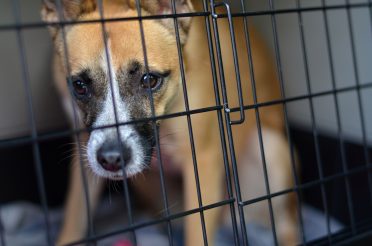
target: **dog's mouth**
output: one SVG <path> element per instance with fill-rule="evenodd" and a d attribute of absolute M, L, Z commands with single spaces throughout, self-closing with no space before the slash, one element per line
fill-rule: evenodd
<path fill-rule="evenodd" d="M 121 180 L 125 178 L 130 178 L 140 173 L 144 170 L 150 166 L 151 160 L 148 163 L 146 162 L 138 164 L 136 163 L 129 163 L 126 165 L 124 167 L 125 172 L 123 172 L 123 163 L 114 164 L 110 164 L 106 166 L 101 165 L 97 162 L 92 163 L 90 162 L 89 161 L 89 165 L 93 172 L 97 175 L 104 178 L 115 180 Z"/>
<path fill-rule="evenodd" d="M 107 178 L 113 180 L 122 180 L 125 178 L 130 178 L 137 175 L 138 174 L 144 170 L 147 166 L 148 165 L 143 165 L 146 166 L 141 169 L 141 170 L 137 167 L 130 166 L 126 167 L 125 166 L 125 171 L 124 173 L 122 168 L 116 171 L 106 171 L 106 173 L 102 176 L 102 174 L 98 174 L 98 175 L 103 177 L 103 178 Z"/>

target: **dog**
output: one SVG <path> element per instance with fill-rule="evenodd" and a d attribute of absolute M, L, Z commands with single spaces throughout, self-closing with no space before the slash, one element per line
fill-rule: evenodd
<path fill-rule="evenodd" d="M 222 200 L 226 197 L 224 159 L 221 149 L 221 135 L 216 112 L 212 111 L 168 119 L 121 125 L 117 127 L 104 127 L 116 124 L 156 116 L 185 111 L 185 103 L 191 110 L 216 106 L 209 49 L 204 17 L 178 17 L 179 42 L 184 60 L 185 78 L 189 99 L 183 97 L 182 77 L 173 18 L 143 20 L 143 26 L 147 63 L 145 63 L 139 20 L 121 21 L 117 19 L 138 16 L 136 0 L 102 0 L 102 6 L 94 0 L 61 0 L 59 4 L 52 0 L 44 0 L 41 17 L 45 22 L 54 23 L 49 29 L 55 48 L 53 71 L 57 88 L 72 120 L 74 115 L 79 119 L 75 126 L 92 128 L 92 132 L 80 134 L 79 141 L 87 145 L 83 154 L 87 156 L 89 168 L 95 175 L 105 179 L 120 180 L 141 173 L 150 165 L 156 143 L 155 131 L 160 129 L 162 134 L 179 132 L 171 136 L 161 148 L 161 152 L 170 157 L 172 166 L 182 173 L 184 205 L 185 210 L 197 208 L 200 202 L 205 206 Z M 246 119 L 242 124 L 231 126 L 242 195 L 245 200 L 288 188 L 293 186 L 290 152 L 284 131 L 283 110 L 281 105 L 273 105 L 254 110 L 246 110 Z M 71 169 L 71 180 L 67 197 L 64 222 L 56 245 L 61 245 L 84 237 L 87 227 L 86 208 L 81 172 L 85 172 L 76 160 Z M 280 89 L 272 59 L 265 45 L 253 27 L 249 25 L 254 74 L 258 103 L 280 99 Z M 296 211 L 294 207 L 293 194 L 272 198 L 278 242 L 283 245 L 294 245 L 298 240 Z M 226 81 L 227 95 L 230 105 L 239 105 L 228 21 L 221 18 L 218 22 L 220 43 Z M 243 20 L 234 18 L 235 34 L 243 91 L 244 104 L 254 104 L 248 53 L 245 44 Z M 203 10 L 202 0 L 175 0 L 174 6 L 167 0 L 141 0 L 140 9 L 143 16 L 172 14 L 175 7 L 177 13 L 186 13 Z M 203 241 L 200 218 L 197 213 L 185 217 L 185 245 L 201 245 Z M 204 211 L 208 243 L 213 245 L 218 227 L 227 213 L 222 206 Z M 244 210 L 245 219 L 271 227 L 268 206 L 262 204 Z M 101 195 L 103 181 L 87 175 L 87 182 L 90 208 L 93 212 Z M 201 200 L 199 202 L 193 162 L 196 161 L 200 182 Z M 62 27 L 54 24 L 61 20 L 86 22 Z M 190 145 L 189 122 L 192 126 L 195 160 L 193 160 Z M 268 185 L 264 185 L 263 161 L 267 166 Z M 102 18 L 117 20 L 103 23 L 90 21 Z M 139 187 L 140 196 L 145 196 L 150 189 Z M 236 113 L 230 113 L 234 119 Z M 125 162 L 125 171 L 121 168 Z M 71 100 L 76 107 L 74 111 Z M 260 139 L 263 143 L 260 148 Z"/>

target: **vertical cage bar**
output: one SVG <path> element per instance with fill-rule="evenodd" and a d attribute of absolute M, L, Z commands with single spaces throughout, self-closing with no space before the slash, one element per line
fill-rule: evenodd
<path fill-rule="evenodd" d="M 33 155 L 37 178 L 38 191 L 40 197 L 43 210 L 44 219 L 46 235 L 46 241 L 48 245 L 53 246 L 52 237 L 50 229 L 50 224 L 48 207 L 46 193 L 45 188 L 45 184 L 43 175 L 39 144 L 34 111 L 33 106 L 32 94 L 29 75 L 26 53 L 23 36 L 21 30 L 17 28 L 17 43 L 19 51 L 19 58 L 21 63 L 23 83 L 27 97 L 29 123 L 31 127 L 32 147 L 33 151 Z M 21 25 L 20 4 L 18 0 L 14 0 L 12 3 L 12 10 L 15 21 L 17 25 Z"/>
<path fill-rule="evenodd" d="M 227 128 L 227 133 L 229 142 L 229 146 L 234 178 L 235 182 L 235 188 L 237 195 L 238 201 L 238 205 L 241 227 L 243 234 L 243 244 L 248 246 L 248 241 L 246 228 L 244 214 L 244 209 L 242 200 L 237 167 L 237 162 L 235 154 L 235 150 L 233 138 L 231 122 L 230 117 L 230 112 L 228 102 L 224 71 L 220 44 L 219 39 L 218 25 L 217 22 L 218 15 L 214 12 L 216 7 L 223 5 L 229 11 L 229 5 L 224 2 L 216 3 L 212 0 L 211 0 L 211 4 L 213 21 L 214 33 L 216 44 L 217 56 L 219 67 L 220 75 L 220 79 L 222 91 L 223 100 L 225 111 L 225 117 Z M 267 170 L 266 161 L 264 152 L 264 148 L 262 140 L 262 136 L 260 120 L 259 116 L 258 109 L 256 109 L 257 124 L 260 146 L 261 156 L 263 164 L 265 184 L 267 195 L 271 195 L 270 190 Z M 272 203 L 271 196 L 268 199 L 270 218 L 273 234 L 274 241 L 275 245 L 278 245 Z M 232 14 L 228 15 L 230 23 L 232 22 L 231 15 Z"/>
<path fill-rule="evenodd" d="M 189 134 L 189 138 L 191 149 L 192 157 L 194 172 L 195 180 L 196 184 L 197 196 L 199 208 L 202 208 L 203 206 L 201 191 L 200 186 L 200 181 L 198 169 L 198 164 L 197 160 L 194 140 L 192 123 L 190 114 L 186 114 Z M 184 66 L 183 61 L 183 56 L 181 46 L 179 33 L 178 22 L 177 17 L 173 18 L 174 22 L 174 27 L 176 35 L 176 39 L 177 47 L 181 77 L 185 107 L 186 112 L 190 112 L 189 102 L 186 83 Z M 204 245 L 208 245 L 208 240 L 206 230 L 205 219 L 203 210 L 199 211 L 201 223 L 202 231 Z M 172 14 L 177 14 L 176 9 L 175 0 L 171 0 L 172 10 Z"/>
<path fill-rule="evenodd" d="M 333 59 L 333 54 L 331 46 L 331 38 L 330 34 L 328 17 L 328 13 L 325 8 L 326 4 L 325 0 L 322 0 L 322 2 L 323 12 L 322 10 L 324 21 L 325 26 L 326 42 L 329 62 L 331 75 L 332 89 L 335 90 L 337 89 L 336 82 L 335 73 L 335 69 Z M 344 172 L 346 171 L 345 167 L 347 167 L 347 163 L 345 146 L 344 145 L 345 141 L 344 139 L 343 130 L 341 122 L 340 109 L 338 97 L 336 93 L 334 93 L 333 96 L 335 107 L 337 126 L 337 134 L 339 137 L 339 145 L 341 156 L 341 160 L 343 171 Z M 346 175 L 344 179 L 345 181 L 345 185 L 347 186 L 348 179 Z M 352 214 L 349 214 L 350 219 L 352 218 Z M 349 200 L 348 198 L 348 202 L 349 204 Z M 348 212 L 351 213 L 351 211 Z"/>
<path fill-rule="evenodd" d="M 358 64 L 355 43 L 355 34 L 353 26 L 353 22 L 350 8 L 346 8 L 347 16 L 348 28 L 350 35 L 351 48 L 352 54 L 352 58 L 354 73 L 357 89 L 358 108 L 360 117 L 362 134 L 363 151 L 365 162 L 366 167 L 371 164 L 371 160 L 368 152 L 367 141 L 367 133 L 365 123 L 364 109 L 362 99 L 361 89 L 360 87 L 361 83 L 358 71 Z M 372 180 L 371 171 L 368 171 L 368 180 L 370 196 L 370 200 L 372 203 Z M 352 218 L 353 233 L 356 233 L 355 228 L 355 218 Z M 350 0 L 346 0 L 346 5 L 350 5 Z M 369 6 L 370 14 L 372 14 L 371 6 Z M 345 165 L 347 171 L 347 165 Z"/>
<path fill-rule="evenodd" d="M 84 162 L 82 158 L 83 154 L 82 153 L 82 148 L 80 138 L 80 134 L 76 133 L 77 146 L 79 162 L 81 172 L 80 175 L 82 179 L 83 188 L 84 192 L 84 199 L 86 206 L 87 212 L 88 236 L 94 236 L 94 227 L 92 218 L 91 214 L 92 214 L 90 206 L 89 190 L 87 183 L 87 179 L 83 169 L 84 169 Z M 71 70 L 69 62 L 69 57 L 68 48 L 66 40 L 66 34 L 64 25 L 60 23 L 59 25 L 61 29 L 62 36 L 63 50 L 65 58 L 65 64 L 67 72 L 69 79 L 71 75 Z M 73 125 L 75 129 L 79 129 L 78 117 L 74 102 L 72 98 L 71 98 L 70 102 L 72 106 L 73 116 Z M 58 18 L 60 21 L 64 21 L 63 9 L 63 5 L 62 0 L 57 0 L 56 3 Z M 97 245 L 94 242 L 93 245 Z M 69 167 L 72 168 L 74 167 Z"/>
<path fill-rule="evenodd" d="M 217 110 L 216 114 L 217 114 L 218 121 L 220 134 L 220 138 L 223 154 L 223 159 L 225 171 L 225 176 L 227 188 L 227 191 L 229 199 L 235 199 L 233 192 L 231 181 L 231 174 L 228 157 L 224 126 L 223 122 L 223 118 L 221 110 Z M 212 76 L 215 98 L 216 105 L 221 105 L 220 94 L 218 84 L 217 73 L 216 68 L 214 51 L 213 46 L 212 35 L 209 17 L 205 16 L 205 21 L 208 44 L 210 61 Z M 238 230 L 234 203 L 230 203 L 230 215 L 233 229 L 234 243 L 236 245 L 240 245 L 239 233 Z M 203 0 L 203 11 L 206 12 L 208 11 L 208 5 L 207 0 Z"/>
<path fill-rule="evenodd" d="M 262 130 L 261 122 L 258 107 L 255 107 L 256 124 L 257 126 L 258 134 L 260 149 L 260 153 L 262 161 L 263 168 L 264 174 L 265 186 L 266 192 L 269 197 L 267 199 L 269 207 L 270 219 L 272 230 L 274 242 L 275 246 L 276 245 L 280 244 L 278 242 L 275 223 L 275 219 L 273 210 L 272 199 L 270 196 L 271 194 L 269 181 L 268 177 L 268 173 L 266 159 L 264 145 L 263 143 Z M 257 96 L 254 87 L 253 94 L 254 104 L 257 104 Z"/>
<path fill-rule="evenodd" d="M 226 7 L 229 30 L 232 51 L 236 82 L 237 84 L 237 89 L 239 100 L 239 107 L 240 119 L 238 120 L 234 120 L 230 121 L 231 126 L 232 125 L 237 124 L 242 124 L 245 120 L 244 102 L 243 100 L 240 73 L 237 50 L 236 48 L 235 33 L 230 7 L 227 3 L 224 2 L 214 3 L 214 8 L 221 6 L 222 6 Z M 211 13 L 213 18 L 217 18 L 217 16 L 215 13 Z M 228 109 L 227 105 L 225 110 L 229 111 L 229 107 Z"/>
<path fill-rule="evenodd" d="M 230 113 L 228 102 L 226 86 L 225 81 L 224 71 L 222 58 L 221 47 L 219 39 L 219 35 L 217 19 L 218 15 L 214 12 L 217 4 L 214 0 L 210 0 L 210 4 L 212 12 L 213 36 L 214 34 L 215 45 L 218 67 L 220 84 L 221 88 L 222 96 L 222 100 L 224 108 L 226 128 L 231 162 L 234 179 L 235 192 L 237 197 L 239 217 L 240 221 L 240 225 L 242 233 L 243 245 L 248 245 L 248 240 L 243 207 L 239 205 L 242 201 L 241 193 L 238 174 L 234 148 L 233 143 L 233 139 L 231 126 Z M 223 3 L 217 3 L 220 4 L 225 4 Z"/>
<path fill-rule="evenodd" d="M 5 239 L 5 228 L 4 228 L 1 216 L 1 211 L 2 207 L 0 204 L 0 246 L 6 246 Z"/>
<path fill-rule="evenodd" d="M 154 126 L 154 130 L 156 145 L 156 152 L 157 158 L 159 165 L 159 169 L 161 181 L 161 185 L 163 201 L 164 211 L 165 209 L 165 215 L 168 217 L 170 214 L 168 200 L 165 182 L 163 163 L 161 155 L 159 133 L 158 127 L 154 119 L 152 122 Z M 139 25 L 140 29 L 141 41 L 146 73 L 147 75 L 149 72 L 149 68 L 145 37 L 142 16 L 142 12 L 140 2 L 142 0 L 136 0 L 136 8 L 138 16 Z M 173 231 L 172 227 L 171 220 L 167 219 L 167 226 L 168 240 L 170 245 L 173 245 Z M 153 95 L 151 90 L 149 90 L 151 113 L 152 117 L 156 117 L 154 102 Z"/>
<path fill-rule="evenodd" d="M 372 172 L 369 168 L 368 170 L 368 180 L 369 184 L 370 198 L 370 202 L 372 205 Z M 368 1 L 369 6 L 368 6 L 370 21 L 371 33 L 372 35 L 372 0 L 368 0 Z M 372 161 L 370 156 L 367 150 L 366 161 L 366 165 L 368 168 L 370 164 L 371 166 Z M 367 140 L 367 146 L 368 144 L 368 138 Z"/>
<path fill-rule="evenodd" d="M 111 54 L 108 48 L 108 42 L 107 31 L 106 26 L 104 20 L 105 18 L 104 13 L 104 9 L 103 0 L 97 0 L 99 15 L 102 22 L 101 23 L 102 36 L 104 44 L 105 54 L 108 69 L 109 85 L 111 89 L 111 95 L 113 104 L 115 121 L 115 126 L 117 135 L 117 139 L 120 147 L 120 149 L 124 149 L 123 144 L 121 140 L 121 134 L 119 128 L 119 121 L 117 107 L 115 97 L 113 81 L 114 79 L 112 76 L 113 73 L 111 63 Z M 127 177 L 126 172 L 126 164 L 124 160 L 123 153 L 124 152 L 120 151 L 120 163 L 121 165 L 123 178 L 122 183 L 124 191 L 124 197 L 127 209 L 128 219 L 129 225 L 132 226 L 134 222 L 133 221 L 133 213 L 131 205 L 131 201 Z M 137 245 L 137 239 L 136 235 L 135 230 L 131 230 L 131 234 L 134 244 Z"/>
<path fill-rule="evenodd" d="M 285 127 L 285 131 L 287 136 L 289 148 L 291 162 L 292 168 L 292 173 L 293 179 L 295 183 L 296 188 L 300 183 L 298 175 L 298 171 L 296 166 L 296 162 L 293 143 L 289 126 L 287 106 L 287 102 L 283 102 L 283 112 Z M 250 76 L 253 95 L 254 100 L 254 104 L 257 104 L 257 95 L 255 78 L 254 73 L 254 69 L 253 60 L 250 42 L 249 29 L 248 17 L 244 16 L 243 20 L 244 24 L 245 38 L 248 57 L 248 60 L 250 72 Z M 296 189 L 296 205 L 298 220 L 300 227 L 300 232 L 302 240 L 303 245 L 306 245 L 306 239 L 304 229 L 304 225 L 302 213 L 302 203 L 303 203 L 301 194 L 301 190 Z M 284 80 L 279 79 L 280 90 L 281 96 L 284 100 L 286 98 L 285 94 L 284 85 Z M 241 5 L 243 13 L 247 12 L 246 11 L 245 4 L 244 0 L 241 0 Z"/>
<path fill-rule="evenodd" d="M 301 49 L 305 66 L 305 71 L 306 85 L 308 94 L 312 94 L 312 89 L 311 89 L 309 69 L 308 58 L 306 47 L 305 35 L 304 30 L 303 21 L 303 17 L 302 12 L 297 12 L 297 17 L 299 25 L 300 36 L 301 42 Z M 313 98 L 310 97 L 309 99 L 311 115 L 311 122 L 313 130 L 314 140 L 316 147 L 317 158 L 318 168 L 320 179 L 323 179 L 324 176 L 323 171 L 323 164 L 321 158 L 319 143 L 315 113 Z M 330 217 L 328 211 L 326 192 L 324 183 L 321 187 L 322 197 L 324 191 L 324 195 L 323 199 L 327 202 L 322 206 L 327 206 L 326 218 L 327 232 L 327 238 L 330 243 L 332 233 L 330 227 Z M 296 0 L 296 7 L 301 10 L 301 4 L 299 0 Z"/>
<path fill-rule="evenodd" d="M 320 181 L 324 178 L 322 167 L 323 167 L 320 154 L 320 150 L 318 140 L 318 134 L 316 126 L 315 119 L 314 108 L 312 98 L 309 98 L 311 115 L 311 120 L 313 135 L 314 142 L 316 154 L 316 159 Z M 275 14 L 271 14 L 271 21 L 273 32 L 276 59 L 279 78 L 280 83 L 282 88 L 281 89 L 284 93 L 284 80 L 281 67 L 282 66 L 281 61 L 280 51 L 277 30 L 277 25 L 276 18 Z M 329 214 L 326 193 L 324 183 L 322 183 L 321 188 L 322 204 L 325 212 L 327 224 L 327 232 L 328 240 L 330 243 L 330 233 L 329 222 L 330 218 Z M 306 76 L 306 82 L 307 86 L 308 94 L 311 94 L 311 87 L 309 81 L 309 76 L 307 66 L 307 62 L 306 57 L 304 57 Z M 271 11 L 275 11 L 274 4 L 272 0 L 268 0 L 269 6 Z M 302 45 L 302 51 L 304 48 L 302 43 Z M 299 24 L 301 27 L 302 25 L 300 22 Z"/>
<path fill-rule="evenodd" d="M 318 140 L 318 134 L 316 125 L 315 120 L 315 116 L 313 102 L 311 97 L 309 98 L 311 115 L 311 120 L 313 135 L 314 142 L 316 154 L 316 159 L 319 177 L 321 181 L 324 177 L 322 167 L 323 167 L 320 154 L 320 150 Z M 277 62 L 279 77 L 284 90 L 284 81 L 282 71 L 280 68 L 281 64 L 280 52 L 278 39 L 276 19 L 275 15 L 271 15 L 272 24 L 274 40 L 276 58 Z M 325 212 L 327 224 L 327 231 L 328 241 L 330 241 L 330 233 L 329 222 L 330 218 L 329 214 L 326 193 L 324 183 L 322 183 L 321 186 L 322 205 Z M 310 84 L 308 70 L 307 59 L 304 55 L 305 70 L 306 74 L 306 82 L 307 86 L 308 94 L 311 94 L 311 88 Z M 269 0 L 270 10 L 274 10 L 274 5 L 272 0 Z M 301 42 L 302 50 L 303 52 L 304 46 Z M 302 26 L 301 21 L 298 25 Z"/>
<path fill-rule="evenodd" d="M 368 7 L 370 20 L 371 34 L 372 32 L 372 0 L 368 0 L 368 4 L 369 6 Z"/>
<path fill-rule="evenodd" d="M 255 114 L 258 133 L 259 142 L 260 148 L 260 153 L 262 161 L 264 174 L 265 183 L 265 187 L 267 195 L 269 196 L 271 195 L 270 186 L 268 176 L 267 166 L 265 153 L 264 148 L 262 133 L 262 129 L 259 111 L 258 107 L 255 107 Z M 278 245 L 277 235 L 276 230 L 275 219 L 273 209 L 272 200 L 270 196 L 268 199 L 269 212 L 270 216 L 270 221 L 272 229 L 274 242 L 275 245 Z M 254 82 L 254 77 L 251 81 L 252 85 L 252 89 L 254 104 L 257 105 L 257 99 L 256 90 Z M 243 215 L 244 215 L 243 204 L 239 204 L 242 210 Z M 234 60 L 236 60 L 237 56 L 236 52 L 233 53 L 234 57 Z M 233 44 L 233 49 L 237 49 L 234 46 L 234 42 Z M 251 63 L 253 61 L 251 60 L 247 62 Z M 250 69 L 253 69 L 253 66 L 250 66 Z M 246 235 L 246 228 L 244 232 Z M 245 38 L 250 38 L 246 36 L 245 36 Z M 255 74 L 251 73 L 251 76 Z M 239 194 L 240 192 L 240 186 L 239 188 Z M 246 31 L 244 35 L 248 34 L 246 33 Z M 245 40 L 248 41 L 248 39 Z M 238 181 L 239 183 L 239 178 Z"/>

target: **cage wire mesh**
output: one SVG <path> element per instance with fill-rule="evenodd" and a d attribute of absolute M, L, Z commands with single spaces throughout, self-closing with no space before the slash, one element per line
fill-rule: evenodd
<path fill-rule="evenodd" d="M 14 31 L 16 35 L 20 71 L 26 98 L 28 123 L 31 134 L 23 138 L 11 138 L 0 140 L 0 148 L 27 144 L 32 146 L 34 167 L 37 177 L 37 185 L 43 212 L 46 245 L 54 245 L 55 232 L 51 231 L 50 209 L 47 200 L 45 181 L 40 153 L 40 142 L 60 137 L 74 135 L 77 143 L 78 156 L 84 192 L 81 194 L 85 202 L 88 228 L 86 237 L 69 245 L 91 244 L 96 246 L 102 240 L 118 235 L 126 234 L 134 245 L 139 244 L 138 230 L 160 224 L 164 226 L 168 245 L 177 245 L 175 238 L 180 236 L 175 230 L 176 221 L 192 215 L 199 215 L 202 237 L 201 244 L 208 245 L 214 240 L 207 235 L 206 214 L 219 207 L 227 207 L 232 243 L 239 245 L 253 244 L 250 238 L 248 222 L 245 215 L 250 208 L 256 206 L 267 206 L 269 218 L 269 230 L 272 238 L 270 242 L 274 245 L 280 244 L 277 236 L 281 226 L 275 221 L 278 216 L 272 207 L 275 201 L 290 194 L 294 195 L 299 239 L 299 244 L 335 244 L 343 241 L 352 242 L 371 234 L 371 217 L 361 218 L 356 215 L 361 205 L 355 202 L 355 196 L 362 196 L 363 205 L 370 209 L 372 198 L 372 185 L 370 147 L 369 109 L 366 98 L 370 97 L 372 83 L 363 81 L 364 77 L 360 75 L 361 65 L 358 57 L 357 26 L 354 22 L 353 11 L 364 10 L 368 12 L 368 25 L 371 30 L 372 10 L 372 1 L 329 1 L 323 0 L 312 3 L 298 0 L 291 1 L 291 7 L 281 7 L 282 1 L 267 0 L 265 9 L 251 9 L 249 1 L 224 2 L 226 1 L 201 0 L 203 10 L 189 13 L 177 13 L 176 0 L 171 0 L 172 14 L 144 15 L 139 1 L 135 1 L 136 17 L 130 17 L 106 19 L 102 0 L 97 1 L 99 18 L 94 20 L 82 20 L 74 21 L 65 19 L 62 0 L 55 1 L 60 21 L 51 23 L 22 21 L 21 1 L 11 0 L 11 10 L 14 23 L 0 23 L 0 32 Z M 73 25 L 83 25 L 100 23 L 105 50 L 104 54 L 108 69 L 108 79 L 112 98 L 116 97 L 113 87 L 113 74 L 106 27 L 107 23 L 138 22 L 145 74 L 151 73 L 148 46 L 149 40 L 144 31 L 144 22 L 155 19 L 172 19 L 176 42 L 184 107 L 184 111 L 163 115 L 156 115 L 152 89 L 149 95 L 151 118 L 138 118 L 120 123 L 117 106 L 113 100 L 115 123 L 95 128 L 81 128 L 78 113 L 72 100 L 68 103 L 73 105 L 73 130 L 67 130 L 44 133 L 38 133 L 30 81 L 29 62 L 25 48 L 24 31 L 58 25 L 61 31 L 64 61 L 69 80 L 71 77 L 71 69 L 68 61 L 70 56 L 67 42 L 66 29 Z M 84 171 L 84 150 L 81 135 L 99 129 L 115 128 L 117 137 L 120 144 L 120 126 L 139 124 L 149 121 L 154 127 L 155 154 L 158 160 L 160 183 L 160 191 L 163 209 L 159 218 L 138 222 L 134 217 L 133 199 L 134 195 L 124 170 L 121 184 L 127 221 L 118 229 L 102 233 L 96 233 L 92 209 L 89 204 L 91 197 L 90 186 Z M 164 173 L 164 157 L 161 153 L 161 137 L 156 122 L 160 120 L 170 120 L 177 117 L 183 117 L 186 123 L 197 198 L 197 208 L 173 212 L 168 195 L 169 188 Z M 184 52 L 182 48 L 179 20 L 186 17 L 203 18 L 208 44 L 212 81 L 205 81 L 213 84 L 214 105 L 201 108 L 193 108 L 190 102 L 184 60 Z M 195 145 L 195 130 L 198 126 L 193 124 L 192 118 L 196 115 L 203 115 L 213 113 L 218 126 L 219 143 L 224 167 L 224 184 L 226 191 L 225 199 L 211 203 L 204 203 L 198 168 L 201 164 Z M 265 149 L 265 139 L 260 118 L 264 109 L 279 105 L 282 109 L 285 132 L 288 139 L 292 186 L 281 190 L 272 189 L 268 167 L 266 161 L 270 149 Z M 257 94 L 250 30 L 252 20 L 263 17 L 270 25 L 269 35 L 272 39 L 272 48 L 278 82 L 280 98 L 268 101 L 262 101 Z M 238 164 L 240 156 L 236 156 L 234 141 L 234 129 L 247 121 L 247 112 L 253 112 L 258 145 L 263 181 L 264 193 L 254 197 L 247 197 L 243 195 Z M 291 16 L 291 24 L 296 26 L 299 35 L 296 40 L 301 56 L 301 62 L 290 68 L 303 70 L 304 89 L 302 94 L 288 96 L 287 83 L 283 66 L 283 52 L 281 46 L 281 30 L 278 26 L 281 16 Z M 301 166 L 296 155 L 293 133 L 290 122 L 291 106 L 297 104 L 307 108 L 313 153 L 315 178 L 303 182 L 299 176 Z M 350 50 L 350 63 L 352 67 L 354 84 L 341 87 L 337 85 L 337 64 L 332 33 L 332 15 L 338 10 L 343 11 Z M 305 23 L 311 13 L 317 13 L 324 37 L 323 44 L 325 52 L 323 56 L 329 73 L 330 88 L 314 90 L 312 65 L 314 62 Z M 340 168 L 337 172 L 325 173 L 325 157 L 327 149 L 321 141 L 321 133 L 317 117 L 318 99 L 327 97 L 335 117 L 333 128 L 336 137 Z M 348 163 L 350 159 L 348 152 L 348 131 L 343 124 L 342 107 L 342 95 L 355 92 L 355 109 L 357 117 L 353 120 L 359 124 L 361 144 L 361 163 L 351 168 Z M 306 222 L 303 212 L 307 191 L 314 189 L 318 195 L 319 209 L 324 212 L 325 230 L 321 237 L 309 239 L 306 230 Z M 243 68 L 239 63 L 234 24 L 238 19 L 242 20 L 245 50 L 248 56 L 248 66 Z M 345 223 L 340 230 L 334 230 L 332 208 L 343 202 L 347 212 Z M 353 188 L 353 176 L 363 174 L 367 185 L 364 194 L 356 194 Z M 243 101 L 243 95 L 247 89 L 241 78 L 242 71 L 249 71 L 252 103 Z M 337 184 L 345 195 L 345 200 L 330 200 L 332 184 Z M 14 245 L 6 239 L 6 232 L 2 222 L 4 218 L 0 218 L 0 245 Z M 229 105 L 228 90 L 236 90 L 239 97 L 236 105 Z M 223 49 L 230 49 L 233 55 L 232 64 L 227 64 L 223 59 Z M 222 47 L 220 40 L 222 35 L 228 35 L 232 47 Z M 221 32 L 220 19 L 228 20 L 228 33 Z M 225 66 L 233 66 L 234 78 L 226 77 Z M 236 88 L 226 88 L 226 80 L 236 80 Z M 121 152 L 121 168 L 125 170 L 123 153 Z M 238 6 L 239 11 L 233 11 L 230 5 Z"/>

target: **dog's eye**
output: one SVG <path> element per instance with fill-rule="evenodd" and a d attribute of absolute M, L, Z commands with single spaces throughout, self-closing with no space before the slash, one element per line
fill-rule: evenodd
<path fill-rule="evenodd" d="M 74 92 L 78 97 L 83 97 L 88 95 L 89 94 L 89 90 L 88 86 L 84 81 L 80 80 L 74 80 L 76 81 L 72 81 L 72 84 Z"/>
<path fill-rule="evenodd" d="M 159 88 L 162 83 L 163 83 L 164 77 L 160 75 L 152 73 L 144 74 L 141 80 L 141 85 L 143 88 L 155 90 L 155 89 Z"/>

